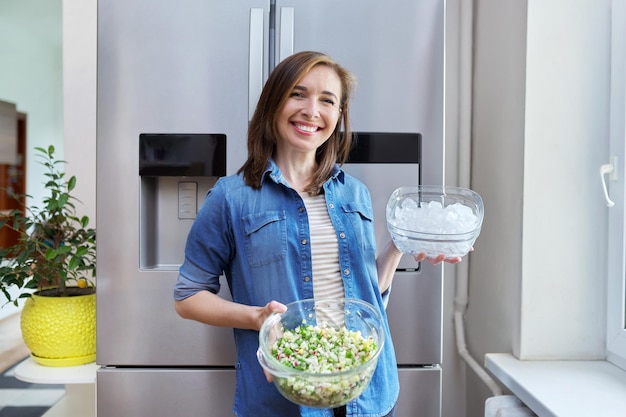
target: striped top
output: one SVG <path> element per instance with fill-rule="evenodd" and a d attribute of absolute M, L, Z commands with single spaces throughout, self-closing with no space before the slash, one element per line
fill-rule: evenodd
<path fill-rule="evenodd" d="M 325 298 L 336 299 L 343 298 L 345 294 L 339 264 L 339 254 L 337 237 L 327 209 L 324 195 L 311 196 L 307 194 L 301 194 L 308 214 L 310 234 L 310 245 L 312 256 L 313 283 L 314 297 L 320 299 Z M 339 325 L 343 320 L 338 322 L 330 317 L 324 317 L 330 322 Z"/>

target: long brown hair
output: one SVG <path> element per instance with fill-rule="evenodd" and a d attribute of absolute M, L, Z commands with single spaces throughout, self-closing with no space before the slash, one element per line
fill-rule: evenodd
<path fill-rule="evenodd" d="M 313 51 L 304 51 L 289 56 L 275 67 L 264 86 L 248 129 L 248 158 L 238 172 L 243 172 L 246 184 L 256 189 L 260 188 L 263 173 L 276 147 L 276 139 L 278 135 L 276 120 L 279 113 L 293 89 L 301 78 L 317 65 L 325 65 L 337 72 L 341 85 L 340 114 L 336 127 L 327 141 L 317 149 L 316 156 L 319 168 L 311 182 L 305 190 L 312 194 L 318 194 L 324 182 L 330 177 L 333 167 L 336 162 L 343 164 L 348 157 L 352 141 L 349 120 L 349 102 L 352 92 L 356 85 L 356 81 L 353 74 L 335 62 L 328 56 L 322 53 Z"/>

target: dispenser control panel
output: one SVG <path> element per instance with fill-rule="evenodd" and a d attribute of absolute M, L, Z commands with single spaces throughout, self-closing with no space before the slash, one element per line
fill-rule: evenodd
<path fill-rule="evenodd" d="M 197 212 L 197 198 L 198 184 L 195 182 L 189 182 L 185 181 L 178 184 L 178 215 L 179 219 L 195 219 Z"/>

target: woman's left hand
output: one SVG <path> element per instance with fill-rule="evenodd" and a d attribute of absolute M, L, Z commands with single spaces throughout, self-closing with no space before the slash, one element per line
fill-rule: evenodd
<path fill-rule="evenodd" d="M 427 259 L 432 265 L 437 265 L 443 262 L 454 264 L 460 263 L 463 259 L 460 257 L 447 257 L 443 253 L 435 257 L 427 257 L 426 253 L 422 252 L 414 256 L 414 258 L 417 262 L 421 262 Z M 473 246 L 470 250 L 470 252 L 473 251 Z"/>

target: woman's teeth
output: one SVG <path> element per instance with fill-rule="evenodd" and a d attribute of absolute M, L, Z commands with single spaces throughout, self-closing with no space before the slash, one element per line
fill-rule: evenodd
<path fill-rule="evenodd" d="M 301 130 L 312 133 L 316 131 L 317 131 L 318 128 L 315 126 L 309 126 L 305 125 L 295 124 L 296 128 L 297 128 L 300 130 Z"/>

